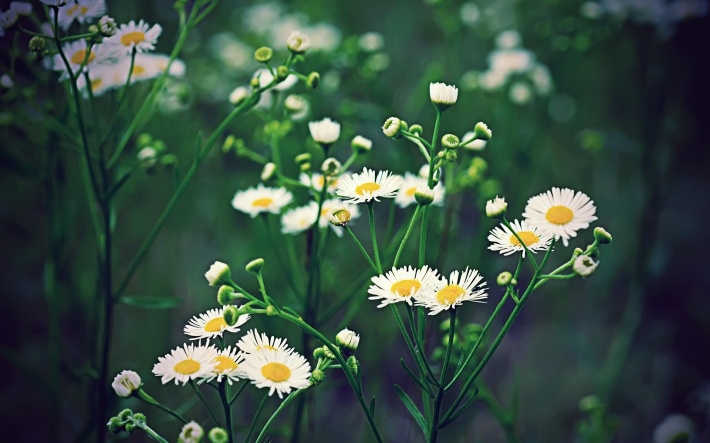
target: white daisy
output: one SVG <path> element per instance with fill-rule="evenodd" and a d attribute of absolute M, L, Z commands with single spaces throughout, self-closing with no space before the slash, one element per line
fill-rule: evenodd
<path fill-rule="evenodd" d="M 311 188 L 318 193 L 321 191 L 324 183 L 324 179 L 323 174 L 314 172 L 310 176 L 304 172 L 299 175 L 299 180 L 302 184 Z M 330 179 L 328 186 L 328 192 L 334 193 L 337 188 L 342 177 L 350 173 L 343 173 L 338 177 L 334 179 Z"/>
<path fill-rule="evenodd" d="M 248 354 L 259 352 L 263 350 L 285 352 L 291 352 L 294 350 L 289 348 L 286 339 L 273 337 L 269 337 L 264 333 L 259 334 L 254 328 L 245 334 L 236 345 L 244 352 Z"/>
<path fill-rule="evenodd" d="M 324 118 L 323 120 L 309 122 L 309 129 L 311 136 L 317 143 L 329 145 L 337 141 L 340 134 L 340 124 L 328 118 Z"/>
<path fill-rule="evenodd" d="M 284 234 L 290 234 L 294 235 L 302 232 L 313 226 L 318 218 L 318 204 L 314 201 L 310 201 L 307 205 L 291 209 L 285 212 L 281 218 L 282 226 L 281 232 Z"/>
<path fill-rule="evenodd" d="M 502 224 L 498 227 L 493 228 L 488 236 L 488 240 L 493 243 L 487 248 L 491 250 L 498 251 L 504 255 L 508 255 L 522 251 L 523 259 L 525 256 L 525 249 L 513 232 L 517 233 L 518 237 L 523 241 L 528 250 L 535 252 L 539 250 L 548 250 L 552 238 L 552 234 L 541 229 L 531 226 L 525 221 L 514 220 L 511 224 L 512 231 Z"/>
<path fill-rule="evenodd" d="M 224 313 L 224 307 L 209 310 L 205 313 L 201 314 L 190 319 L 188 323 L 184 328 L 184 333 L 192 337 L 191 340 L 204 339 L 208 339 L 217 337 L 221 337 L 224 331 L 235 333 L 239 331 L 239 327 L 249 320 L 250 316 L 246 314 L 240 315 L 235 324 L 229 327 L 223 317 Z"/>
<path fill-rule="evenodd" d="M 136 372 L 129 370 L 124 370 L 116 375 L 112 383 L 112 386 L 114 390 L 119 397 L 126 398 L 130 397 L 135 391 L 139 390 L 142 383 L 140 376 Z"/>
<path fill-rule="evenodd" d="M 439 282 L 440 278 L 437 271 L 425 265 L 422 269 L 417 269 L 410 267 L 394 268 L 385 274 L 372 277 L 371 280 L 373 284 L 368 288 L 368 293 L 373 295 L 369 300 L 381 300 L 380 304 L 376 307 L 381 308 L 390 304 L 404 301 L 412 306 L 412 300 L 425 289 Z"/>
<path fill-rule="evenodd" d="M 131 83 L 148 80 L 159 77 L 164 72 L 168 65 L 169 57 L 162 54 L 136 54 L 131 71 L 131 56 L 122 57 L 115 65 L 116 72 L 119 73 L 121 80 L 121 85 L 125 84 L 129 69 L 132 73 L 131 78 Z M 184 75 L 184 63 L 179 60 L 174 60 L 170 67 L 170 75 L 177 77 Z M 173 74 L 174 71 L 178 75 Z"/>
<path fill-rule="evenodd" d="M 216 365 L 215 358 L 218 352 L 217 349 L 212 346 L 188 344 L 184 344 L 183 347 L 176 348 L 169 354 L 163 357 L 159 357 L 159 362 L 154 365 L 152 372 L 156 375 L 161 377 L 161 382 L 164 384 L 174 379 L 176 386 L 180 381 L 184 384 L 191 380 L 199 378 L 212 371 Z"/>
<path fill-rule="evenodd" d="M 373 199 L 379 201 L 378 197 L 389 198 L 394 198 L 400 186 L 401 177 L 393 174 L 388 171 L 379 171 L 376 176 L 374 171 L 363 167 L 363 172 L 359 174 L 356 173 L 349 176 L 341 177 L 339 185 L 335 193 L 349 203 L 359 203 L 368 202 Z"/>
<path fill-rule="evenodd" d="M 422 186 L 427 186 L 428 180 L 419 176 L 406 171 L 400 188 L 395 198 L 395 203 L 402 208 L 403 208 L 416 203 L 415 194 L 417 187 Z M 441 182 L 434 186 L 434 199 L 432 203 L 439 206 L 443 205 L 445 190 Z"/>
<path fill-rule="evenodd" d="M 416 298 L 415 304 L 430 309 L 429 315 L 435 315 L 444 310 L 454 308 L 465 301 L 482 302 L 486 299 L 488 295 L 485 291 L 486 282 L 481 282 L 482 278 L 478 271 L 467 267 L 461 274 L 459 271 L 453 271 L 450 275 L 449 279 L 442 279 L 438 281 L 431 286 L 426 287 Z"/>
<path fill-rule="evenodd" d="M 151 27 L 142 19 L 137 25 L 133 20 L 126 24 L 121 24 L 118 29 L 115 35 L 104 39 L 103 42 L 116 50 L 117 52 L 130 55 L 135 46 L 137 53 L 149 52 L 153 50 L 158 38 L 162 32 L 162 27 L 156 24 Z"/>
<path fill-rule="evenodd" d="M 89 79 L 91 87 L 91 91 L 94 96 L 99 96 L 114 88 L 124 86 L 122 85 L 119 73 L 116 68 L 116 64 L 108 64 L 104 65 L 98 65 L 92 68 L 89 72 Z M 84 76 L 79 76 L 77 79 L 77 86 L 80 91 L 86 91 L 86 80 Z"/>
<path fill-rule="evenodd" d="M 447 107 L 452 105 L 456 103 L 458 96 L 458 90 L 455 86 L 447 85 L 443 83 L 430 83 L 430 98 L 433 104 L 442 106 L 443 107 Z"/>
<path fill-rule="evenodd" d="M 293 199 L 293 195 L 284 188 L 273 188 L 267 187 L 260 183 L 257 187 L 250 188 L 246 190 L 237 192 L 232 201 L 232 205 L 235 209 L 248 214 L 253 218 L 263 212 L 268 212 L 278 214 L 284 206 L 288 205 Z"/>
<path fill-rule="evenodd" d="M 339 238 L 343 235 L 343 229 L 332 224 L 328 217 L 328 213 L 334 208 L 347 210 L 350 215 L 349 217 L 349 221 L 360 217 L 360 210 L 356 205 L 344 203 L 338 199 L 328 199 L 323 202 L 321 209 L 319 220 L 319 227 L 322 228 L 330 226 Z"/>
<path fill-rule="evenodd" d="M 235 381 L 239 381 L 244 375 L 241 366 L 244 360 L 244 354 L 236 347 L 229 346 L 223 350 L 219 351 L 215 357 L 216 365 L 212 371 L 205 374 L 200 382 L 209 382 L 215 379 L 221 383 L 223 376 L 230 385 Z"/>
<path fill-rule="evenodd" d="M 253 78 L 259 78 L 259 86 L 263 88 L 269 85 L 273 82 L 274 77 L 268 69 L 262 68 L 255 71 Z M 280 91 L 288 90 L 295 85 L 298 81 L 298 77 L 294 74 L 289 74 L 284 80 L 279 83 L 275 85 L 273 89 Z"/>
<path fill-rule="evenodd" d="M 244 373 L 257 388 L 269 388 L 269 396 L 276 391 L 280 399 L 284 394 L 289 394 L 292 389 L 304 389 L 310 387 L 310 365 L 304 357 L 294 352 L 264 350 L 259 352 L 246 355 L 242 365 Z"/>
<path fill-rule="evenodd" d="M 597 220 L 595 213 L 596 208 L 588 196 L 581 192 L 576 192 L 566 188 L 562 189 L 553 187 L 550 191 L 540 194 L 529 199 L 523 214 L 528 224 L 550 232 L 558 239 L 562 238 L 563 243 L 566 247 L 570 237 L 575 237 L 578 230 L 587 228 L 591 222 Z"/>
<path fill-rule="evenodd" d="M 93 18 L 98 18 L 106 13 L 106 5 L 104 0 L 68 0 L 65 5 L 59 8 L 58 23 L 62 29 L 67 30 L 73 22 L 75 20 L 82 24 L 87 22 L 91 22 Z"/>
<path fill-rule="evenodd" d="M 109 63 L 113 54 L 102 44 L 93 45 L 90 50 L 87 46 L 86 40 L 82 39 L 73 42 L 69 42 L 61 47 L 67 59 L 72 72 L 77 75 L 82 67 L 90 70 L 99 65 Z M 52 69 L 58 71 L 63 71 L 60 81 L 68 78 L 68 71 L 61 54 L 56 54 L 52 59 Z"/>

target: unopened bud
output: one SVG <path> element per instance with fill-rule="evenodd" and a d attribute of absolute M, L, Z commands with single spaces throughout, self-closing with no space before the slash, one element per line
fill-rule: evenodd
<path fill-rule="evenodd" d="M 231 303 L 235 298 L 233 288 L 227 285 L 223 285 L 218 289 L 217 299 L 218 303 L 223 306 L 227 306 L 231 304 Z"/>
<path fill-rule="evenodd" d="M 295 163 L 299 165 L 310 162 L 312 157 L 310 153 L 304 153 L 297 155 L 295 158 Z"/>
<path fill-rule="evenodd" d="M 441 141 L 442 145 L 445 149 L 454 149 L 458 148 L 460 141 L 458 137 L 456 135 L 452 134 L 446 134 L 442 137 Z"/>
<path fill-rule="evenodd" d="M 402 128 L 402 122 L 399 118 L 395 117 L 389 117 L 385 122 L 382 127 L 383 132 L 387 137 L 392 138 L 397 138 L 400 136 Z"/>
<path fill-rule="evenodd" d="M 362 136 L 358 135 L 353 138 L 351 145 L 354 152 L 358 153 L 362 153 L 369 152 L 372 147 L 372 141 Z"/>
<path fill-rule="evenodd" d="M 256 274 L 260 273 L 265 263 L 263 258 L 257 258 L 257 259 L 250 261 L 245 267 L 246 271 Z"/>
<path fill-rule="evenodd" d="M 275 176 L 276 172 L 276 168 L 277 170 L 275 163 L 271 162 L 267 162 L 264 166 L 262 170 L 261 175 L 260 177 L 263 182 L 267 182 L 272 179 Z"/>
<path fill-rule="evenodd" d="M 478 138 L 486 141 L 491 139 L 492 137 L 492 132 L 485 123 L 481 122 L 479 122 L 474 126 L 474 131 Z"/>
<path fill-rule="evenodd" d="M 593 232 L 594 236 L 598 243 L 603 244 L 608 244 L 612 242 L 612 238 L 611 234 L 602 227 L 596 227 Z"/>
<path fill-rule="evenodd" d="M 409 132 L 415 135 L 420 136 L 421 136 L 423 132 L 423 128 L 421 125 L 417 124 L 414 124 L 409 127 Z"/>
<path fill-rule="evenodd" d="M 32 52 L 41 53 L 46 50 L 46 42 L 45 38 L 39 36 L 35 36 L 30 39 L 29 43 L 29 47 Z"/>
<path fill-rule="evenodd" d="M 312 373 L 310 379 L 314 386 L 320 383 L 326 379 L 326 376 L 324 372 L 320 369 L 314 369 Z"/>
<path fill-rule="evenodd" d="M 509 272 L 508 271 L 504 271 L 499 274 L 496 281 L 499 286 L 506 286 L 511 283 L 513 279 L 513 275 Z"/>
<path fill-rule="evenodd" d="M 593 274 L 597 267 L 597 263 L 591 257 L 584 255 L 579 255 L 575 260 L 572 267 L 575 273 L 582 277 L 587 277 Z"/>
<path fill-rule="evenodd" d="M 312 89 L 316 89 L 318 86 L 320 82 L 320 74 L 316 72 L 312 72 L 308 75 L 306 83 L 308 87 Z"/>
<path fill-rule="evenodd" d="M 259 48 L 255 50 L 254 57 L 257 62 L 264 63 L 268 63 L 272 58 L 273 54 L 273 50 L 269 47 L 264 46 Z"/>
<path fill-rule="evenodd" d="M 239 317 L 239 313 L 238 309 L 234 306 L 229 305 L 225 307 L 223 311 L 223 318 L 225 322 L 228 326 L 232 326 L 237 323 Z"/>
<path fill-rule="evenodd" d="M 505 215 L 507 208 L 507 204 L 504 198 L 495 197 L 494 199 L 487 201 L 486 206 L 486 213 L 487 217 L 497 219 L 501 219 Z"/>
<path fill-rule="evenodd" d="M 424 206 L 431 204 L 434 200 L 435 194 L 434 190 L 428 187 L 428 185 L 419 185 L 415 190 L 414 196 L 416 201 L 419 205 Z"/>

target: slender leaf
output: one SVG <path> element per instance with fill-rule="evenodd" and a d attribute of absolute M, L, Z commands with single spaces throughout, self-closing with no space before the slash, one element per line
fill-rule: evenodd
<path fill-rule="evenodd" d="M 413 372 L 406 364 L 403 358 L 400 358 L 400 363 L 403 368 L 413 381 L 415 381 L 420 388 L 428 393 L 428 394 L 433 400 L 435 397 L 429 389 L 427 385 L 426 385 L 420 380 L 418 378 Z"/>
<path fill-rule="evenodd" d="M 119 299 L 124 304 L 144 309 L 170 309 L 175 307 L 184 301 L 181 298 L 173 297 L 145 296 L 124 296 Z"/>
<path fill-rule="evenodd" d="M 373 418 L 375 414 L 375 396 L 373 396 L 370 402 L 369 411 L 370 409 L 370 414 Z"/>
<path fill-rule="evenodd" d="M 406 393 L 399 385 L 395 384 L 394 387 L 400 399 L 419 426 L 424 434 L 427 435 L 427 429 L 426 422 L 422 414 L 418 409 L 411 399 Z"/>
<path fill-rule="evenodd" d="M 449 416 L 445 418 L 445 420 L 441 422 L 437 428 L 441 429 L 445 427 L 451 423 L 461 415 L 472 403 L 476 399 L 478 392 L 478 387 L 474 392 L 459 409 L 455 411 Z"/>

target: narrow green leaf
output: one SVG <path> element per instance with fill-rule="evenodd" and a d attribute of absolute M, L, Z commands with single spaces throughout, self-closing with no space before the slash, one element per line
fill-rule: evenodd
<path fill-rule="evenodd" d="M 143 296 L 122 296 L 119 300 L 125 304 L 131 306 L 133 306 L 144 309 L 168 309 L 173 308 L 182 303 L 182 299 L 175 297 Z"/>
<path fill-rule="evenodd" d="M 281 309 L 298 318 L 301 318 L 300 314 L 299 314 L 293 309 L 287 306 L 283 306 Z"/>
<path fill-rule="evenodd" d="M 394 387 L 400 399 L 419 426 L 424 434 L 428 436 L 426 422 L 422 414 L 415 405 L 411 399 L 406 393 L 399 385 L 395 384 Z"/>
<path fill-rule="evenodd" d="M 461 415 L 473 402 L 476 398 L 478 393 L 478 387 L 474 392 L 459 409 L 453 412 L 450 416 L 445 418 L 445 420 L 440 423 L 437 429 L 442 429 L 451 423 Z"/>
<path fill-rule="evenodd" d="M 420 380 L 418 378 L 413 372 L 406 364 L 403 358 L 400 358 L 400 363 L 404 370 L 417 385 L 423 390 L 428 393 L 428 394 L 433 400 L 435 397 L 433 394 L 424 383 Z"/>
<path fill-rule="evenodd" d="M 375 411 L 375 396 L 373 396 L 370 402 L 369 411 L 370 409 L 370 414 L 374 419 Z"/>

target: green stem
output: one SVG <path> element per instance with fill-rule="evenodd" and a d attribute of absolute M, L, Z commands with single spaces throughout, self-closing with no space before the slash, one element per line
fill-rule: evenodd
<path fill-rule="evenodd" d="M 350 226 L 344 225 L 343 228 L 345 231 L 355 243 L 373 270 L 377 274 L 381 274 L 377 265 L 373 262 L 368 253 L 349 227 Z"/>
<path fill-rule="evenodd" d="M 219 391 L 220 397 L 224 411 L 225 424 L 228 435 L 228 442 L 233 443 L 233 426 L 231 412 L 231 404 L 229 400 L 230 393 L 229 392 L 230 388 L 226 376 L 219 384 Z"/>
<path fill-rule="evenodd" d="M 184 424 L 188 424 L 188 421 L 171 409 L 165 406 L 158 402 L 149 395 L 142 389 L 137 390 L 139 391 L 134 392 L 134 396 L 135 396 L 146 403 L 158 408 L 171 415 L 180 421 Z"/>
<path fill-rule="evenodd" d="M 203 403 L 208 411 L 209 415 L 218 427 L 222 427 L 219 421 L 216 417 L 208 403 L 194 381 L 195 380 L 190 380 L 189 384 Z"/>
<path fill-rule="evenodd" d="M 382 268 L 377 242 L 375 225 L 374 214 L 374 200 L 370 200 L 367 204 L 368 204 L 368 210 L 370 230 L 373 249 L 373 254 L 375 258 L 376 269 L 378 274 L 382 274 Z"/>
<path fill-rule="evenodd" d="M 269 396 L 267 393 L 263 398 L 256 411 L 253 418 L 244 443 L 248 443 L 255 429 L 257 421 L 262 411 Z"/>
<path fill-rule="evenodd" d="M 139 427 L 147 433 L 149 437 L 156 441 L 160 443 L 168 443 L 168 441 L 166 440 L 158 434 L 146 424 L 142 422 L 135 420 L 134 424 Z"/>
<path fill-rule="evenodd" d="M 435 403 L 434 412 L 431 421 L 429 435 L 429 443 L 435 443 L 437 438 L 439 422 L 439 417 L 445 391 L 445 384 L 447 372 L 454 340 L 456 319 L 456 309 L 449 309 L 450 315 L 450 323 L 448 341 L 446 351 L 439 383 L 440 384 Z"/>
<path fill-rule="evenodd" d="M 400 244 L 394 259 L 392 267 L 396 268 L 400 257 L 404 247 L 412 231 L 412 229 L 417 219 L 421 206 L 417 205 L 415 209 L 414 215 L 412 217 L 406 232 Z"/>
<path fill-rule="evenodd" d="M 293 392 L 281 403 L 268 420 L 257 437 L 254 443 L 260 443 L 266 434 L 269 428 L 281 412 L 287 407 L 290 402 L 301 394 L 305 389 L 300 389 Z M 246 441 L 248 443 L 248 437 Z"/>

